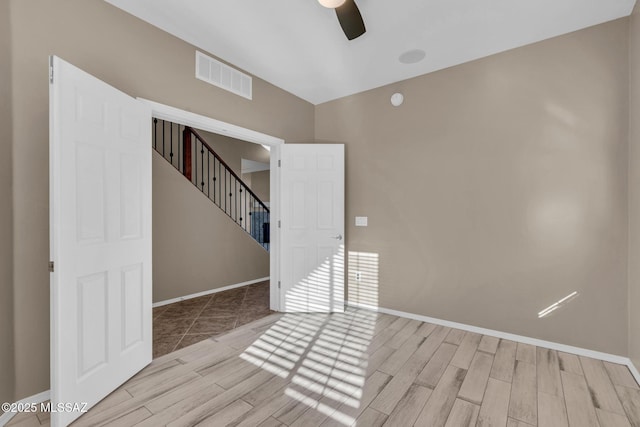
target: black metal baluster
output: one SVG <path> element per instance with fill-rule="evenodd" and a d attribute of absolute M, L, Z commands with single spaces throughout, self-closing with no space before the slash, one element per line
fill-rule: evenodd
<path fill-rule="evenodd" d="M 195 142 L 194 147 L 195 161 L 193 162 L 195 166 L 195 173 L 193 179 L 193 183 L 197 188 L 197 177 L 198 173 L 197 166 L 197 145 L 199 141 L 200 140 L 196 139 L 196 144 Z"/>
<path fill-rule="evenodd" d="M 227 181 L 228 183 L 227 176 L 227 171 L 225 167 L 224 171 L 225 177 L 225 194 L 228 190 L 228 186 Z M 224 208 L 225 213 L 229 214 L 228 211 L 228 200 L 225 196 L 225 210 Z"/>
<path fill-rule="evenodd" d="M 213 174 L 214 172 L 213 183 L 213 200 L 215 204 L 216 198 L 216 159 L 214 155 Z"/>
<path fill-rule="evenodd" d="M 194 161 L 196 165 L 196 172 L 197 170 L 197 155 L 198 157 L 197 143 L 194 146 Z M 196 173 L 194 177 L 194 184 L 196 187 L 197 189 L 198 185 L 198 174 Z M 202 143 L 199 139 L 195 139 L 200 142 L 201 146 L 202 144 Z"/>
<path fill-rule="evenodd" d="M 264 240 L 264 230 L 263 221 L 264 223 L 262 208 L 262 207 L 261 203 L 258 207 L 259 217 L 258 215 L 259 220 L 257 222 L 259 223 L 259 227 L 260 227 L 258 231 L 259 243 L 263 244 Z"/>
<path fill-rule="evenodd" d="M 239 198 L 238 203 L 239 201 L 240 209 L 240 222 L 241 228 L 243 225 L 243 217 L 244 219 L 242 208 L 242 191 L 243 193 L 242 183 L 240 183 Z"/>
<path fill-rule="evenodd" d="M 210 197 L 210 180 L 209 182 L 210 176 L 210 157 L 211 153 L 207 150 L 207 197 L 211 198 Z"/>
<path fill-rule="evenodd" d="M 254 231 L 253 232 L 255 237 L 254 238 L 260 243 L 261 243 L 260 236 L 259 214 L 255 200 L 254 199 L 252 210 L 252 215 L 256 215 L 256 219 L 252 219 L 252 227 L 254 226 L 256 227 Z"/>
<path fill-rule="evenodd" d="M 204 194 L 204 144 L 201 142 L 201 186 L 201 190 Z"/>
<path fill-rule="evenodd" d="M 226 180 L 227 182 L 226 173 L 226 169 L 222 166 L 222 162 L 219 157 L 219 180 L 220 178 L 219 187 L 219 195 L 221 207 L 224 200 L 224 209 L 225 213 L 227 208 L 226 187 L 227 187 Z"/>
<path fill-rule="evenodd" d="M 170 122 L 170 162 L 173 167 L 173 122 Z"/>
<path fill-rule="evenodd" d="M 230 203 L 232 203 L 232 219 L 237 222 L 237 210 L 236 203 L 237 201 L 233 199 L 233 194 L 235 193 L 236 189 L 236 182 L 235 177 L 233 183 L 235 188 L 231 189 L 230 187 Z"/>
<path fill-rule="evenodd" d="M 162 136 L 162 152 L 163 158 L 165 155 L 165 122 L 163 119 L 162 124 L 162 131 L 163 129 Z"/>

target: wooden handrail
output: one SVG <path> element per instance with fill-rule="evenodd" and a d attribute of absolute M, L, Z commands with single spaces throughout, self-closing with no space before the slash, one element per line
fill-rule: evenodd
<path fill-rule="evenodd" d="M 270 212 L 269 209 L 261 200 L 250 188 L 233 170 L 213 149 L 199 134 L 196 130 L 188 126 L 185 126 L 185 130 L 193 134 L 208 151 L 212 154 L 236 179 L 254 198 L 266 211 L 266 212 Z"/>
<path fill-rule="evenodd" d="M 190 182 L 192 179 L 192 161 L 191 138 L 191 132 L 184 128 L 183 133 L 183 165 L 182 163 L 183 170 L 183 174 Z"/>

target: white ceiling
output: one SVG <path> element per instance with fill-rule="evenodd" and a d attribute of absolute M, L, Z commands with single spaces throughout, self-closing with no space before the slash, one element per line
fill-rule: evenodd
<path fill-rule="evenodd" d="M 240 68 L 312 103 L 317 104 L 441 69 L 625 16 L 631 13 L 636 0 L 356 0 L 367 28 L 365 35 L 349 42 L 341 30 L 334 11 L 323 7 L 315 0 L 105 0 L 110 3 Z M 426 52 L 426 59 L 416 64 L 401 64 L 397 59 L 403 52 L 419 48 Z"/>

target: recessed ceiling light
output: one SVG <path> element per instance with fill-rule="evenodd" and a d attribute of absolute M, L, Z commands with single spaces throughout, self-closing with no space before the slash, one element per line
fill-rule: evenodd
<path fill-rule="evenodd" d="M 411 64 L 419 62 L 423 60 L 426 56 L 426 51 L 419 49 L 413 49 L 402 53 L 399 57 L 399 62 L 406 64 Z"/>
<path fill-rule="evenodd" d="M 321 5 L 327 8 L 331 8 L 334 9 L 342 5 L 345 1 L 346 0 L 318 0 Z"/>

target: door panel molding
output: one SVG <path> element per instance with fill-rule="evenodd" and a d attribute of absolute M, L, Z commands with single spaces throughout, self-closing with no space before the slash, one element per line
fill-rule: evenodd
<path fill-rule="evenodd" d="M 54 268 L 51 274 L 51 401 L 54 406 L 59 403 L 82 402 L 91 407 L 148 364 L 152 360 L 151 298 L 152 274 L 151 179 L 151 111 L 149 107 L 55 56 L 50 58 L 53 78 L 50 82 L 50 253 Z M 51 426 L 67 425 L 82 414 L 77 407 L 75 412 L 51 412 Z"/>
<path fill-rule="evenodd" d="M 343 312 L 344 308 L 345 243 L 343 239 L 344 231 L 344 144 L 285 144 L 282 148 L 281 186 L 283 190 L 281 197 L 282 220 L 281 229 L 281 312 Z"/>

